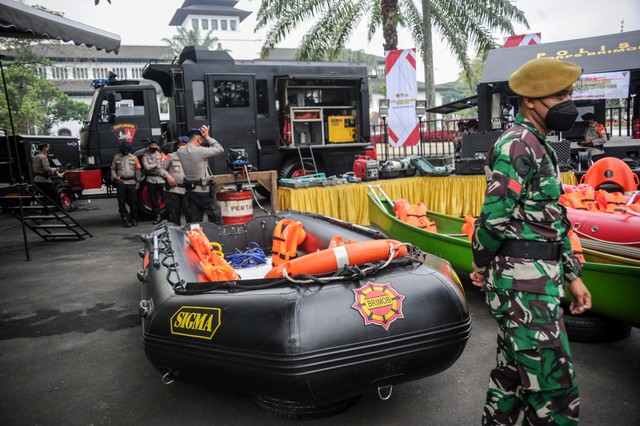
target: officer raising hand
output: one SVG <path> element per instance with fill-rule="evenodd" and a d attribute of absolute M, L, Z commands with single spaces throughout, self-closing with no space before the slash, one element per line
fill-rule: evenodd
<path fill-rule="evenodd" d="M 184 185 L 192 220 L 196 222 L 202 222 L 205 211 L 209 221 L 222 226 L 221 210 L 215 196 L 215 179 L 209 167 L 208 159 L 224 152 L 223 148 L 216 139 L 209 136 L 209 126 L 204 125 L 199 128 L 193 128 L 187 132 L 188 144 L 177 151 L 184 173 Z"/>

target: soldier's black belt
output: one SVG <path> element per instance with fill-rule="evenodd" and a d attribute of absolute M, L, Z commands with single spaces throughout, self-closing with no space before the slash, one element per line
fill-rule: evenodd
<path fill-rule="evenodd" d="M 562 256 L 564 246 L 562 242 L 541 242 L 535 241 L 513 240 L 508 239 L 503 241 L 499 250 L 498 255 L 529 259 L 552 260 L 560 260 Z"/>

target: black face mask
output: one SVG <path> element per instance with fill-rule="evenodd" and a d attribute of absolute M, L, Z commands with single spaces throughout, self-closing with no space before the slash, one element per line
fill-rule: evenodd
<path fill-rule="evenodd" d="M 544 120 L 544 123 L 548 130 L 565 131 L 570 131 L 579 113 L 573 101 L 569 100 L 558 103 L 550 108 L 540 100 L 543 105 L 548 108 L 547 114 Z"/>
<path fill-rule="evenodd" d="M 156 152 L 158 148 L 154 148 L 153 147 L 149 148 L 149 150 L 151 153 L 155 153 Z"/>
<path fill-rule="evenodd" d="M 121 149 L 121 153 L 124 155 L 127 155 L 131 152 L 127 149 Z"/>

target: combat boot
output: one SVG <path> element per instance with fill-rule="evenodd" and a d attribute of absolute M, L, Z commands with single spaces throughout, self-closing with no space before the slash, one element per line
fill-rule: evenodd
<path fill-rule="evenodd" d="M 123 217 L 122 219 L 123 227 L 128 228 L 132 226 L 132 225 L 126 217 Z"/>

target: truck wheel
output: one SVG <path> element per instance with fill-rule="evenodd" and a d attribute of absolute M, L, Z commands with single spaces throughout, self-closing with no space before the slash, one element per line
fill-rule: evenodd
<path fill-rule="evenodd" d="M 153 210 L 148 188 L 146 184 L 142 182 L 138 191 L 138 211 L 144 216 L 149 217 L 153 217 Z M 161 195 L 159 202 L 160 207 L 161 211 L 161 216 L 165 209 L 165 205 Z"/>
<path fill-rule="evenodd" d="M 279 170 L 279 178 L 295 178 L 303 176 L 313 174 L 313 163 L 304 160 L 304 168 L 299 159 L 290 159 L 285 161 L 282 165 Z"/>
<path fill-rule="evenodd" d="M 574 342 L 593 343 L 610 342 L 620 340 L 629 336 L 632 328 L 630 325 L 608 318 L 589 313 L 585 313 L 580 315 L 574 315 L 570 314 L 567 307 L 563 307 L 564 311 L 563 319 L 569 340 Z"/>
<path fill-rule="evenodd" d="M 60 201 L 62 206 L 66 211 L 70 211 L 72 203 L 74 199 L 74 195 L 70 188 L 66 187 L 61 189 L 60 194 Z"/>
<path fill-rule="evenodd" d="M 293 420 L 306 420 L 319 419 L 339 414 L 345 411 L 356 403 L 361 395 L 334 402 L 320 404 L 304 403 L 293 401 L 288 401 L 262 396 L 255 395 L 254 398 L 255 403 L 262 409 L 272 415 L 278 417 Z"/>

